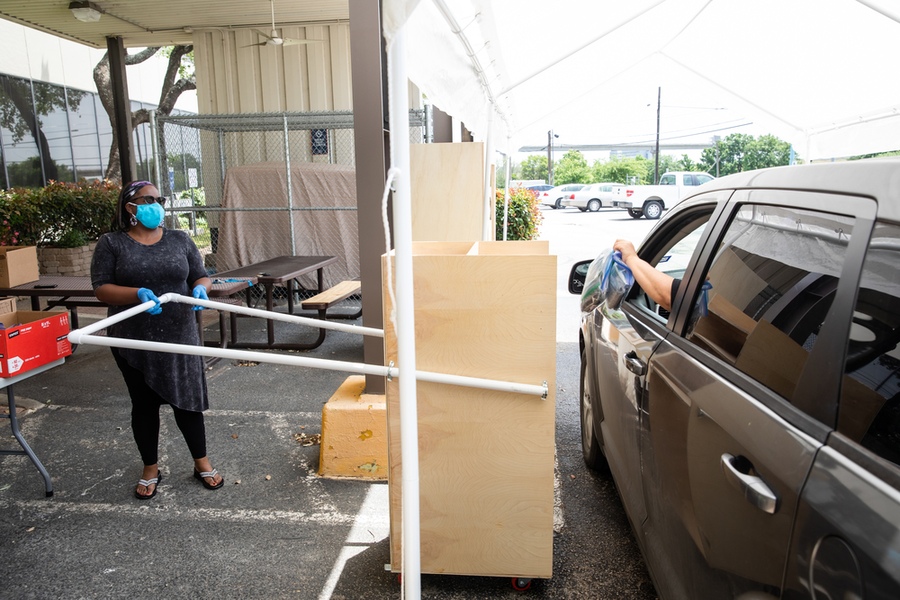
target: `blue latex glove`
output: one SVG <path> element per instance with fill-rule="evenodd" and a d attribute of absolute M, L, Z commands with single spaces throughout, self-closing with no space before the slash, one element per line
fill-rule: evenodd
<path fill-rule="evenodd" d="M 140 288 L 137 293 L 137 295 L 141 303 L 153 300 L 156 304 L 145 312 L 156 315 L 162 313 L 162 308 L 158 297 L 150 290 L 146 288 Z"/>
<path fill-rule="evenodd" d="M 192 296 L 197 299 L 209 300 L 206 288 L 203 284 L 199 284 L 194 287 L 192 292 Z M 201 306 L 196 305 L 192 307 L 195 311 L 205 309 Z"/>

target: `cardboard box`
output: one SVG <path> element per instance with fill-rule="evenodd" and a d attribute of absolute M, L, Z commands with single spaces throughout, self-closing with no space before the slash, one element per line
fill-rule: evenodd
<path fill-rule="evenodd" d="M 17 301 L 15 297 L 0 297 L 0 315 L 16 311 L 17 307 Z"/>
<path fill-rule="evenodd" d="M 0 246 L 0 287 L 9 288 L 39 280 L 40 276 L 36 248 L 32 246 Z"/>
<path fill-rule="evenodd" d="M 18 375 L 71 354 L 72 348 L 67 336 L 70 330 L 69 314 L 65 309 L 51 311 L 18 311 L 0 315 L 4 329 L 0 330 L 0 377 L 10 377 Z"/>

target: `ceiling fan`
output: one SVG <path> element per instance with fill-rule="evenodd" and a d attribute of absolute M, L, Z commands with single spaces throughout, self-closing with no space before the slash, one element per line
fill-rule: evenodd
<path fill-rule="evenodd" d="M 274 0 L 270 0 L 272 21 L 272 27 L 269 34 L 254 28 L 255 32 L 265 40 L 256 44 L 252 44 L 242 47 L 257 46 L 288 46 L 320 42 L 323 40 L 307 39 L 300 40 L 298 39 L 283 38 L 279 36 L 275 26 L 275 21 Z"/>

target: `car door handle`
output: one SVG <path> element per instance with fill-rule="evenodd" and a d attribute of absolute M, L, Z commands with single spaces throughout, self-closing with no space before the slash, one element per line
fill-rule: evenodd
<path fill-rule="evenodd" d="M 626 368 L 633 373 L 639 376 L 643 376 L 646 372 L 646 365 L 643 361 L 639 359 L 634 351 L 632 351 L 625 354 L 623 358 Z"/>
<path fill-rule="evenodd" d="M 741 492 L 744 498 L 751 502 L 756 507 L 769 514 L 774 514 L 777 510 L 778 501 L 775 495 L 762 479 L 749 473 L 753 465 L 744 457 L 736 457 L 725 452 L 721 457 L 721 465 L 727 481 Z"/>

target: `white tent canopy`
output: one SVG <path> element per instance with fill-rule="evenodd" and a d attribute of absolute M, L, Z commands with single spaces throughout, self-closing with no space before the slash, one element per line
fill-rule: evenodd
<path fill-rule="evenodd" d="M 645 142 L 656 126 L 657 90 L 662 88 L 661 138 L 665 140 L 706 139 L 752 121 L 757 132 L 773 134 L 792 143 L 803 160 L 818 160 L 900 149 L 900 78 L 893 76 L 896 40 L 900 39 L 900 8 L 891 0 L 577 0 L 384 0 L 385 34 L 389 41 L 398 28 L 406 23 L 409 77 L 436 106 L 464 122 L 477 137 L 484 139 L 490 126 L 501 150 L 508 137 L 511 149 L 547 140 L 547 131 L 566 132 L 566 144 Z M 489 122 L 489 106 L 496 114 Z"/>

